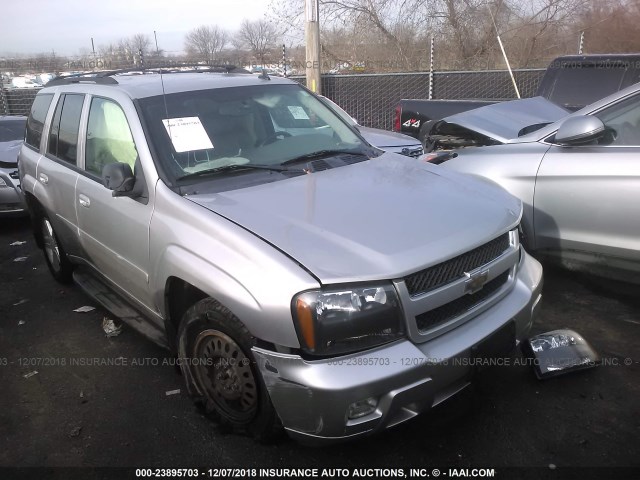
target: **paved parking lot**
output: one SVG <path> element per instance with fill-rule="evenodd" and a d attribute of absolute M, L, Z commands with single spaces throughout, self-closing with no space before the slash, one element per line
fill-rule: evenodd
<path fill-rule="evenodd" d="M 411 468 L 470 468 L 541 467 L 530 472 L 532 479 L 575 471 L 581 479 L 591 475 L 609 479 L 609 467 L 640 466 L 640 394 L 638 340 L 640 329 L 640 302 L 634 288 L 626 286 L 621 296 L 618 286 L 547 267 L 541 315 L 534 333 L 565 327 L 574 328 L 592 343 L 609 365 L 540 383 L 526 365 L 495 367 L 483 372 L 471 388 L 420 417 L 380 435 L 339 446 L 309 449 L 286 439 L 277 445 L 259 445 L 246 438 L 224 434 L 212 426 L 189 402 L 170 355 L 125 326 L 121 335 L 108 339 L 102 330 L 103 310 L 75 314 L 74 309 L 92 303 L 78 288 L 61 286 L 53 281 L 31 236 L 27 221 L 0 221 L 0 466 L 69 466 L 186 467 L 193 466 L 267 468 L 299 467 L 346 468 L 406 467 Z M 180 394 L 165 394 L 181 388 Z M 27 243 L 11 246 L 16 240 Z"/>

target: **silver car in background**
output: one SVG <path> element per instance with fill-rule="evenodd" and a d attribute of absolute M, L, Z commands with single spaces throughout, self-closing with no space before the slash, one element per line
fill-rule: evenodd
<path fill-rule="evenodd" d="M 457 150 L 457 157 L 443 164 L 447 168 L 488 177 L 521 199 L 524 205 L 523 228 L 527 249 L 559 261 L 565 267 L 625 281 L 640 282 L 640 229 L 637 222 L 640 217 L 640 83 L 609 96 L 555 122 L 520 137 L 504 138 L 504 131 L 517 132 L 528 126 L 516 122 L 505 112 L 502 122 L 493 128 L 501 132 L 492 136 L 503 144 Z M 469 130 L 479 130 L 477 120 L 482 110 L 491 111 L 491 106 L 472 111 L 467 119 L 462 113 L 455 118 L 456 125 Z M 521 109 L 522 101 L 510 102 L 515 112 Z M 490 126 L 485 125 L 482 135 L 491 136 Z"/>
<path fill-rule="evenodd" d="M 364 139 L 372 145 L 384 150 L 416 158 L 423 154 L 423 148 L 421 143 L 411 136 L 376 128 L 361 126 L 356 119 L 351 116 L 347 112 L 334 102 L 326 97 L 319 95 L 320 99 L 345 121 L 360 132 Z"/>
<path fill-rule="evenodd" d="M 17 216 L 27 215 L 27 212 L 20 186 L 17 162 L 18 155 L 23 142 L 27 118 L 23 116 L 0 116 L 0 217 Z"/>

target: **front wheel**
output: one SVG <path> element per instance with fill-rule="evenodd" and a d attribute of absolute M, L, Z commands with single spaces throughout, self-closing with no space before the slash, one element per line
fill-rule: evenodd
<path fill-rule="evenodd" d="M 69 260 L 55 233 L 48 217 L 43 214 L 40 224 L 43 243 L 43 249 L 45 256 L 45 260 L 52 275 L 58 282 L 65 284 L 70 283 L 72 279 L 73 265 Z"/>
<path fill-rule="evenodd" d="M 196 404 L 215 422 L 235 432 L 248 434 L 260 441 L 268 441 L 278 437 L 282 430 L 277 416 L 251 351 L 256 342 L 242 323 L 228 310 L 212 299 L 207 298 L 197 303 L 186 312 L 178 330 L 178 355 L 189 393 Z"/>

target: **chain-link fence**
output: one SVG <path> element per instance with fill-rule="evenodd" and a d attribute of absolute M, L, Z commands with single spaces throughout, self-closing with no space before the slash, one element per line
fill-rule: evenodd
<path fill-rule="evenodd" d="M 394 108 L 401 99 L 429 99 L 429 73 L 398 73 L 387 74 L 326 75 L 322 77 L 322 93 L 340 106 L 364 126 L 391 130 L 392 126 Z M 495 71 L 438 72 L 433 73 L 433 99 L 489 99 L 500 100 L 517 98 L 509 73 L 505 70 Z M 534 96 L 545 69 L 527 69 L 513 71 L 520 94 L 523 98 Z M 304 84 L 305 77 L 291 77 Z"/>
<path fill-rule="evenodd" d="M 322 80 L 322 93 L 342 107 L 362 125 L 390 130 L 392 126 L 394 108 L 402 98 L 425 99 L 429 98 L 429 73 L 397 73 L 386 74 L 323 75 Z M 467 71 L 465 72 L 434 72 L 433 77 L 433 99 L 509 99 L 517 98 L 508 71 Z M 2 89 L 0 93 L 0 115 L 27 115 L 38 89 Z M 535 95 L 538 85 L 545 69 L 514 70 L 515 79 L 522 97 L 530 97 Z M 291 77 L 301 83 L 305 83 L 305 77 Z"/>
<path fill-rule="evenodd" d="M 4 89 L 0 90 L 0 115 L 28 115 L 34 99 L 39 89 L 31 88 L 24 89 L 20 88 L 13 89 Z"/>

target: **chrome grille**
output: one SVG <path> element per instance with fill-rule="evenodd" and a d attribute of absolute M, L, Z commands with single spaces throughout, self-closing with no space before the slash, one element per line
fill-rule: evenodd
<path fill-rule="evenodd" d="M 446 261 L 413 274 L 405 278 L 405 282 L 410 295 L 413 296 L 425 293 L 463 277 L 465 272 L 469 272 L 499 257 L 509 246 L 509 234 L 508 232 L 483 245 L 452 259 Z"/>
<path fill-rule="evenodd" d="M 451 302 L 416 316 L 416 323 L 419 331 L 424 331 L 432 329 L 440 325 L 465 313 L 486 300 L 500 289 L 508 281 L 510 269 L 509 269 L 484 285 L 482 289 L 475 293 L 463 296 Z"/>

